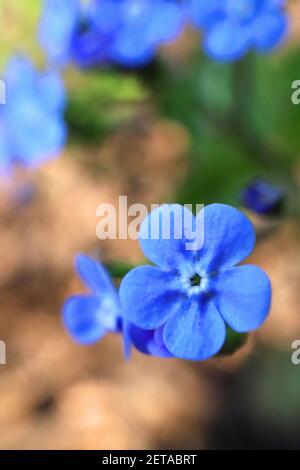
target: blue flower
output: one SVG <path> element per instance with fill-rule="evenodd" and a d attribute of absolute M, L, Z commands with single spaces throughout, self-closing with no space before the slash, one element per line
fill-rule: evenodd
<path fill-rule="evenodd" d="M 39 35 L 41 43 L 51 61 L 62 65 L 69 61 L 73 61 L 78 65 L 84 67 L 110 62 L 128 66 L 139 66 L 151 61 L 158 47 L 163 43 L 174 39 L 182 29 L 184 18 L 184 10 L 177 0 L 93 0 L 85 6 L 80 0 L 47 0 L 42 16 Z"/>
<path fill-rule="evenodd" d="M 87 294 L 72 296 L 65 303 L 63 307 L 63 321 L 66 328 L 73 339 L 77 342 L 84 345 L 90 345 L 95 343 L 102 339 L 107 333 L 117 333 L 123 336 L 125 355 L 129 356 L 132 345 L 145 354 L 149 354 L 162 357 L 166 357 L 171 356 L 162 342 L 160 331 L 144 331 L 124 320 L 119 300 L 118 293 L 109 275 L 103 266 L 98 262 L 84 255 L 78 255 L 75 262 L 75 267 L 79 276 L 89 291 Z"/>
<path fill-rule="evenodd" d="M 47 53 L 49 60 L 57 65 L 63 65 L 70 60 L 70 57 L 72 42 L 77 33 L 82 14 L 82 9 L 80 0 L 45 0 L 39 30 L 39 37 L 41 44 Z"/>
<path fill-rule="evenodd" d="M 152 212 L 141 225 L 140 244 L 144 253 L 156 266 L 143 266 L 134 269 L 125 276 L 120 287 L 120 298 L 123 311 L 127 320 L 142 329 L 162 329 L 163 342 L 168 350 L 176 357 L 193 360 L 204 360 L 216 354 L 221 348 L 224 342 L 226 333 L 225 323 L 239 333 L 250 331 L 259 327 L 264 321 L 270 308 L 271 290 L 269 279 L 260 268 L 250 265 L 234 267 L 250 254 L 255 244 L 255 235 L 253 227 L 248 218 L 235 208 L 220 204 L 213 204 L 205 207 L 195 218 L 188 209 L 178 205 L 164 205 Z M 196 234 L 201 234 L 204 226 L 204 240 L 199 236 L 194 239 Z M 168 226 L 170 231 L 165 232 Z"/>
<path fill-rule="evenodd" d="M 271 184 L 263 180 L 259 179 L 255 179 L 249 183 L 242 193 L 242 202 L 245 207 L 259 214 L 266 215 L 270 215 L 278 212 L 281 208 L 283 204 L 285 194 L 283 189 L 277 186 Z"/>
<path fill-rule="evenodd" d="M 145 64 L 152 60 L 157 48 L 163 43 L 167 42 L 176 38 L 182 29 L 184 21 L 184 10 L 177 0 L 104 0 L 94 2 L 94 18 L 95 24 L 101 34 L 112 37 L 110 52 L 111 61 L 122 64 L 126 66 L 136 66 Z"/>
<path fill-rule="evenodd" d="M 65 94 L 62 82 L 57 74 L 53 72 L 39 73 L 34 69 L 32 64 L 24 58 L 17 57 L 11 60 L 3 78 L 7 88 L 6 97 L 6 104 L 0 106 L 0 171 L 7 171 L 12 163 L 16 162 L 26 166 L 32 167 L 58 154 L 64 145 L 66 138 L 66 129 L 63 117 L 65 102 Z"/>
<path fill-rule="evenodd" d="M 225 61 L 233 61 L 239 59 L 246 54 L 249 49 L 254 49 L 260 52 L 268 52 L 281 43 L 288 30 L 288 21 L 284 10 L 285 0 L 189 0 L 189 9 L 192 17 L 195 23 L 204 30 L 204 48 L 207 54 L 216 60 Z"/>

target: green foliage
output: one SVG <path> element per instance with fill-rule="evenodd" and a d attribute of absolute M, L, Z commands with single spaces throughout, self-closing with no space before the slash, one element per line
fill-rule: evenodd
<path fill-rule="evenodd" d="M 67 83 L 69 91 L 69 104 L 67 112 L 67 119 L 70 129 L 71 140 L 75 142 L 82 142 L 86 144 L 94 144 L 98 142 L 109 132 L 115 129 L 135 116 L 137 106 L 147 99 L 147 92 L 134 75 L 130 74 L 125 75 L 113 70 L 94 70 L 81 73 L 71 69 L 67 77 Z"/>
<path fill-rule="evenodd" d="M 37 43 L 37 32 L 36 32 L 41 6 L 41 0 L 0 0 L 0 28 L 1 32 L 0 51 L 0 70 L 2 69 L 6 62 L 13 52 L 23 52 L 28 53 L 30 57 L 38 58 L 39 61 L 43 57 Z"/>

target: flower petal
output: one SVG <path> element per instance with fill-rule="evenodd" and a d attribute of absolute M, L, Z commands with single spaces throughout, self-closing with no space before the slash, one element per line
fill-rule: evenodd
<path fill-rule="evenodd" d="M 12 150 L 14 156 L 23 163 L 30 166 L 35 166 L 39 164 L 43 161 L 58 155 L 65 143 L 67 133 L 65 124 L 62 118 L 44 108 L 39 98 L 33 90 L 24 89 L 10 97 L 9 106 L 6 107 L 5 116 L 8 131 L 10 134 Z"/>
<path fill-rule="evenodd" d="M 109 34 L 115 31 L 120 25 L 122 18 L 122 11 L 120 7 L 120 2 L 116 2 L 115 0 L 101 0 L 101 2 L 95 1 L 91 2 L 89 9 L 89 14 L 90 20 L 96 27 L 101 34 Z"/>
<path fill-rule="evenodd" d="M 62 65 L 69 59 L 69 50 L 74 32 L 80 20 L 80 4 L 79 0 L 47 0 L 42 15 L 39 30 L 39 39 L 42 46 L 48 55 L 50 60 L 57 64 Z"/>
<path fill-rule="evenodd" d="M 66 95 L 63 81 L 57 73 L 53 72 L 48 72 L 43 75 L 37 78 L 37 91 L 45 107 L 46 108 L 54 112 L 59 111 L 63 111 L 66 103 Z"/>
<path fill-rule="evenodd" d="M 213 303 L 197 299 L 186 303 L 185 308 L 180 310 L 167 321 L 163 333 L 164 341 L 168 350 L 176 357 L 191 360 L 204 360 L 216 354 L 221 348 L 225 340 L 226 332 L 225 324 L 222 318 Z"/>
<path fill-rule="evenodd" d="M 162 327 L 155 330 L 151 330 L 153 331 L 153 336 L 151 340 L 148 345 L 148 350 L 151 355 L 157 357 L 165 358 L 169 358 L 174 357 L 170 351 L 166 348 L 163 337 L 163 333 L 164 327 Z"/>
<path fill-rule="evenodd" d="M 255 244 L 255 233 L 253 225 L 249 219 L 241 212 L 233 207 L 222 204 L 211 204 L 204 208 L 204 247 L 197 253 L 199 269 L 208 272 L 212 272 L 221 268 L 231 267 L 237 264 L 249 256 L 253 249 Z M 200 213 L 197 217 L 203 217 Z"/>
<path fill-rule="evenodd" d="M 250 39 L 248 30 L 237 23 L 229 20 L 224 20 L 213 24 L 213 25 L 207 32 L 204 42 L 204 49 L 209 56 L 218 61 L 230 62 L 241 58 L 245 53 L 250 45 Z"/>
<path fill-rule="evenodd" d="M 127 28 L 123 27 L 116 35 L 111 45 L 110 54 L 112 60 L 119 62 L 127 66 L 135 66 L 142 65 L 152 60 L 155 51 L 155 47 L 154 45 L 143 32 L 140 28 Z"/>
<path fill-rule="evenodd" d="M 224 17 L 224 0 L 209 0 L 211 1 L 203 0 L 188 0 L 187 5 L 187 11 L 193 22 L 197 25 L 205 28 L 219 20 Z"/>
<path fill-rule="evenodd" d="M 7 141 L 6 135 L 6 131 L 4 127 L 5 126 L 1 124 L 1 117 L 0 120 L 0 176 L 1 176 L 6 173 L 6 172 L 11 161 L 11 157 L 9 149 L 9 145 Z"/>
<path fill-rule="evenodd" d="M 258 328 L 265 320 L 269 311 L 271 302 L 271 287 L 270 282 L 266 274 L 258 267 L 249 265 L 245 265 L 240 267 L 227 270 L 219 273 L 215 281 L 215 290 L 216 294 L 214 302 L 217 308 L 224 319 L 232 329 L 238 332 L 247 332 Z"/>
<path fill-rule="evenodd" d="M 99 313 L 101 310 L 101 300 L 95 296 L 74 296 L 67 300 L 63 308 L 63 320 L 66 328 L 75 341 L 87 345 L 92 344 L 100 340 L 107 332 L 106 326 L 102 323 Z"/>
<path fill-rule="evenodd" d="M 252 28 L 252 33 L 254 37 L 254 42 L 255 46 L 259 51 L 263 52 L 267 52 L 275 47 L 280 44 L 286 35 L 288 31 L 289 22 L 286 15 L 282 12 L 270 12 L 264 15 L 263 15 L 256 20 Z"/>
<path fill-rule="evenodd" d="M 181 308 L 185 296 L 180 290 L 180 283 L 171 273 L 162 271 L 158 268 L 150 266 L 143 266 L 134 269 L 125 276 L 121 284 L 119 293 L 122 308 L 126 319 L 135 325 L 146 330 L 155 329 L 163 325 L 169 317 Z"/>
<path fill-rule="evenodd" d="M 78 274 L 83 282 L 92 292 L 103 295 L 108 294 L 117 300 L 117 293 L 110 276 L 104 268 L 102 264 L 83 254 L 78 254 L 75 260 L 75 268 Z"/>
<path fill-rule="evenodd" d="M 150 22 L 149 29 L 147 35 L 153 42 L 157 44 L 160 42 L 169 41 L 176 38 L 181 31 L 183 26 L 184 20 L 184 12 L 183 7 L 174 2 L 159 2 L 153 6 L 153 17 Z"/>
<path fill-rule="evenodd" d="M 176 204 L 171 205 L 165 204 L 156 209 L 145 219 L 141 225 L 139 239 L 141 248 L 145 256 L 160 267 L 168 269 L 174 269 L 178 268 L 184 263 L 191 261 L 194 255 L 194 251 L 186 248 L 190 245 L 197 249 L 196 230 L 196 220 L 192 213 L 186 208 L 180 205 Z"/>

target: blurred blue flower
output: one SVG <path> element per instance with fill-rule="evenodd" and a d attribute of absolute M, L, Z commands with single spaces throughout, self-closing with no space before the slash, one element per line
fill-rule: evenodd
<path fill-rule="evenodd" d="M 63 321 L 66 328 L 73 339 L 77 342 L 84 345 L 90 345 L 95 343 L 102 339 L 107 333 L 120 333 L 123 337 L 126 358 L 130 355 L 131 346 L 133 345 L 141 352 L 162 357 L 166 357 L 170 356 L 164 345 L 159 331 L 144 331 L 124 320 L 117 291 L 113 284 L 112 280 L 103 266 L 98 262 L 84 255 L 78 255 L 75 262 L 76 271 L 83 282 L 89 290 L 89 293 L 70 297 L 65 303 L 63 307 Z"/>
<path fill-rule="evenodd" d="M 259 179 L 255 179 L 249 183 L 243 191 L 241 197 L 243 205 L 247 208 L 259 214 L 266 215 L 270 215 L 278 212 L 281 208 L 284 201 L 285 192 L 282 188 L 269 183 L 263 180 Z"/>
<path fill-rule="evenodd" d="M 70 60 L 72 42 L 77 33 L 81 19 L 82 13 L 81 0 L 44 0 L 44 5 L 39 28 L 39 36 L 41 44 L 45 50 L 51 63 L 55 63 L 57 65 L 63 65 Z"/>
<path fill-rule="evenodd" d="M 184 22 L 184 9 L 177 0 L 93 0 L 86 5 L 79 0 L 46 0 L 41 20 L 39 34 L 41 43 L 51 61 L 62 65 L 69 61 L 73 61 L 80 66 L 85 67 L 103 63 L 111 62 L 127 66 L 141 66 L 152 60 L 157 48 L 162 44 L 175 38 L 181 30 Z"/>
<path fill-rule="evenodd" d="M 64 145 L 66 138 L 66 129 L 63 117 L 63 113 L 65 105 L 65 94 L 63 84 L 58 75 L 54 72 L 38 73 L 30 62 L 24 58 L 16 57 L 10 61 L 3 79 L 6 85 L 6 104 L 0 106 L 0 171 L 7 171 L 12 163 L 19 163 L 25 166 L 33 167 L 58 154 Z"/>
<path fill-rule="evenodd" d="M 96 27 L 102 35 L 107 35 L 112 38 L 110 49 L 110 57 L 112 61 L 127 66 L 137 66 L 145 64 L 152 60 L 157 48 L 163 43 L 167 42 L 176 38 L 181 31 L 183 26 L 185 17 L 183 8 L 177 0 L 96 0 L 94 3 L 94 12 L 93 16 Z"/>
<path fill-rule="evenodd" d="M 189 8 L 191 16 L 196 25 L 204 29 L 204 48 L 207 54 L 213 58 L 220 61 L 233 61 L 241 58 L 250 49 L 254 49 L 260 52 L 268 52 L 278 45 L 286 35 L 288 30 L 288 20 L 284 10 L 285 0 L 189 0 Z"/>
<path fill-rule="evenodd" d="M 264 321 L 270 308 L 271 288 L 269 280 L 265 273 L 257 267 L 249 265 L 234 267 L 251 253 L 255 244 L 255 235 L 253 227 L 248 218 L 235 208 L 220 204 L 213 204 L 205 207 L 195 218 L 188 209 L 178 205 L 164 205 L 152 212 L 141 225 L 140 236 L 140 244 L 144 253 L 156 266 L 143 266 L 134 269 L 125 276 L 120 287 L 120 299 L 126 320 L 143 329 L 161 329 L 163 341 L 167 349 L 176 357 L 193 360 L 204 360 L 216 354 L 222 347 L 226 334 L 225 322 L 234 330 L 241 333 L 258 328 Z M 204 221 L 204 243 L 187 248 L 187 240 L 193 240 L 189 233 L 202 229 Z M 171 223 L 170 237 L 165 236 L 166 225 L 170 219 Z"/>

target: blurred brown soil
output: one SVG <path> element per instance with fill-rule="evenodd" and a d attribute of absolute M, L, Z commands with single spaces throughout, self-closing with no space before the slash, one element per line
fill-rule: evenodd
<path fill-rule="evenodd" d="M 103 202 L 117 205 L 119 194 L 128 195 L 128 202 L 158 203 L 172 199 L 172 193 L 185 176 L 189 141 L 185 132 L 177 123 L 152 121 L 142 128 L 126 130 L 109 137 L 101 147 L 88 149 L 70 148 L 68 153 L 39 170 L 33 178 L 37 194 L 31 205 L 9 207 L 9 196 L 3 192 L 0 210 L 0 338 L 7 343 L 7 365 L 0 367 L 0 449 L 89 449 L 204 448 L 208 446 L 209 430 L 218 412 L 222 397 L 222 377 L 239 369 L 252 351 L 257 340 L 288 348 L 290 339 L 300 334 L 299 299 L 299 239 L 297 226 L 288 220 L 261 242 L 252 260 L 266 269 L 274 284 L 274 299 L 272 313 L 263 330 L 252 337 L 247 346 L 230 358 L 217 359 L 203 364 L 192 364 L 176 360 L 158 360 L 135 353 L 128 364 L 123 360 L 120 337 L 109 337 L 93 347 L 85 348 L 74 344 L 63 329 L 60 318 L 60 306 L 69 294 L 84 291 L 72 268 L 74 254 L 81 251 L 103 259 L 120 259 L 137 262 L 142 258 L 136 241 L 101 241 L 96 238 L 96 208 Z"/>
<path fill-rule="evenodd" d="M 23 207 L 9 206 L 9 197 L 4 192 L 1 200 L 0 243 L 1 270 L 0 275 L 0 336 L 7 344 L 7 365 L 0 367 L 0 448 L 76 448 L 80 449 L 186 447 L 205 445 L 205 425 L 198 429 L 198 424 L 208 422 L 215 404 L 210 382 L 181 361 L 162 361 L 135 354 L 129 363 L 124 362 L 120 337 L 109 337 L 92 348 L 79 347 L 70 340 L 61 323 L 60 308 L 65 298 L 71 293 L 84 291 L 72 268 L 74 254 L 80 251 L 104 258 L 138 261 L 141 257 L 137 242 L 99 241 L 96 237 L 96 208 L 103 202 L 117 204 L 119 194 L 128 195 L 129 202 L 158 203 L 172 196 L 171 189 L 177 186 L 185 175 L 188 140 L 185 131 L 173 122 L 153 122 L 136 132 L 125 130 L 108 138 L 101 147 L 89 150 L 73 149 L 61 158 L 48 164 L 33 176 L 37 194 L 31 204 Z"/>

